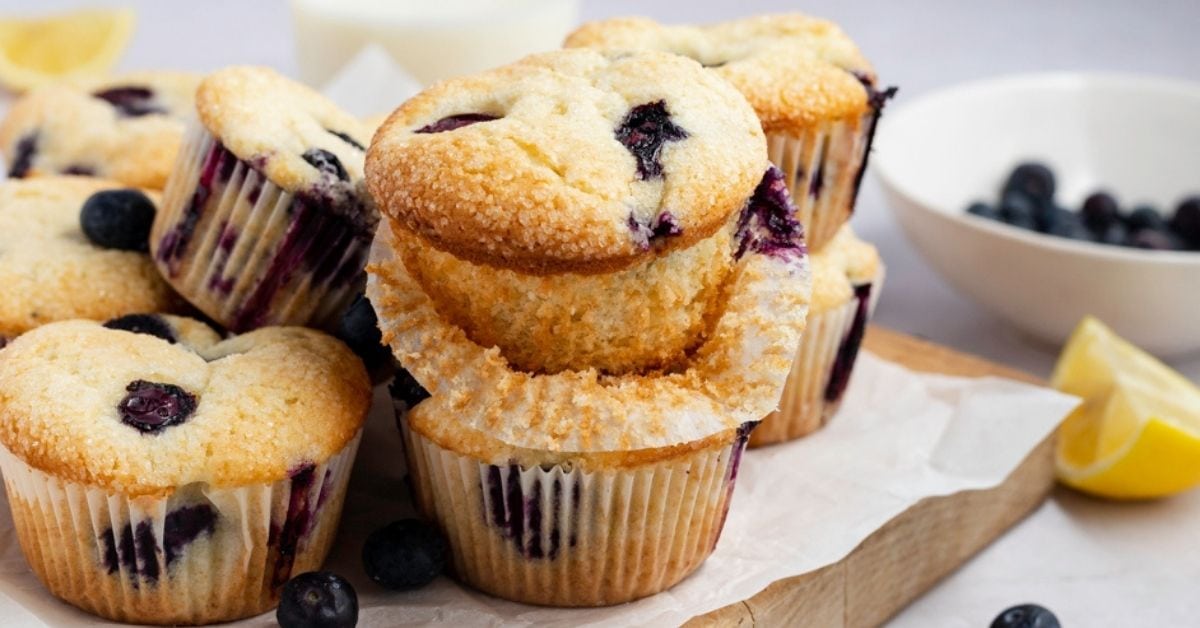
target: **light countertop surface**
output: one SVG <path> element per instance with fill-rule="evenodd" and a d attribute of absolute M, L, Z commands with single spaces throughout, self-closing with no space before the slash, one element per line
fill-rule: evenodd
<path fill-rule="evenodd" d="M 1013 73 L 1064 70 L 1101 70 L 1161 75 L 1200 81 L 1200 2 L 1189 0 L 1133 2 L 1098 0 L 956 2 L 951 0 L 837 2 L 833 0 L 743 0 L 737 3 L 714 0 L 584 0 L 584 19 L 641 13 L 665 21 L 710 21 L 752 13 L 798 9 L 839 22 L 871 58 L 884 82 L 901 86 L 895 106 L 932 89 L 958 82 Z M 894 619 L 894 626 L 986 626 L 1000 610 L 1017 603 L 1038 602 L 1056 611 L 1065 626 L 1183 626 L 1200 624 L 1200 542 L 1200 492 L 1156 503 L 1111 505 L 1060 489 L 1040 510 Z M 923 262 L 891 216 L 876 180 L 866 177 L 853 223 L 861 236 L 877 245 L 888 266 L 888 283 L 875 318 L 878 323 L 1044 376 L 1050 372 L 1058 348 L 1039 346 L 952 290 Z M 236 1 L 122 0 L 138 8 L 139 28 L 121 66 L 125 69 L 168 67 L 203 71 L 234 63 L 265 64 L 295 76 L 294 44 L 287 2 L 280 0 Z M 63 0 L 0 0 L 0 13 L 39 12 L 86 3 Z M 1200 356 L 1173 363 L 1194 381 L 1200 378 Z"/>

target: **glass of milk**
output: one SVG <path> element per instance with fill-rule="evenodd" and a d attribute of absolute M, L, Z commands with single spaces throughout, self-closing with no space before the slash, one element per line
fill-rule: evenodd
<path fill-rule="evenodd" d="M 423 84 L 454 76 L 473 73 L 514 61 L 530 53 L 559 48 L 565 36 L 578 23 L 580 0 L 291 0 L 299 68 L 302 79 L 311 85 L 321 86 L 360 50 L 370 43 L 377 43 L 387 50 L 401 66 Z"/>

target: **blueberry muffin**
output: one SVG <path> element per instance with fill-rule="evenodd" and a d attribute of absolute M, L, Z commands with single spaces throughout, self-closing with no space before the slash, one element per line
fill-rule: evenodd
<path fill-rule="evenodd" d="M 848 385 L 868 322 L 879 297 L 885 272 L 875 247 L 857 238 L 848 225 L 844 226 L 833 240 L 820 252 L 812 255 L 813 289 L 807 328 L 799 346 L 778 410 L 766 417 L 750 437 L 749 446 L 755 447 L 799 438 L 817 430 L 828 422 L 836 412 Z"/>
<path fill-rule="evenodd" d="M 622 603 L 667 589 L 696 569 L 715 548 L 730 504 L 743 450 L 754 424 L 776 407 L 807 317 L 810 276 L 800 228 L 780 174 L 774 169 L 737 216 L 730 249 L 720 252 L 732 265 L 721 288 L 722 307 L 705 339 L 671 370 L 605 375 L 593 369 L 540 373 L 518 369 L 497 349 L 480 343 L 441 312 L 433 289 L 423 284 L 406 257 L 390 254 L 399 247 L 388 224 L 381 225 L 376 259 L 369 266 L 368 295 L 378 311 L 383 336 L 404 366 L 392 387 L 418 508 L 448 534 L 456 576 L 470 585 L 509 600 L 559 606 L 590 606 Z M 614 302 L 636 298 L 636 284 L 609 295 Z"/>
<path fill-rule="evenodd" d="M 95 80 L 56 84 L 37 89 L 16 100 L 0 127 L 0 146 L 11 178 L 60 174 L 95 176 L 115 180 L 130 186 L 153 189 L 162 189 L 181 142 L 186 119 L 192 116 L 194 95 L 199 79 L 199 75 L 177 72 L 143 72 Z"/>
<path fill-rule="evenodd" d="M 586 24 L 566 39 L 567 47 L 589 47 L 616 50 L 663 50 L 694 58 L 737 87 L 753 105 L 767 137 L 771 161 L 784 172 L 812 251 L 820 251 L 850 216 L 865 168 L 876 123 L 884 105 L 896 88 L 880 88 L 872 66 L 840 28 L 830 22 L 798 14 L 758 16 L 706 26 L 663 26 L 645 18 L 620 18 Z"/>
<path fill-rule="evenodd" d="M 291 575 L 319 568 L 334 538 L 350 469 L 372 392 L 363 366 L 340 342 L 305 328 L 268 328 L 223 340 L 196 321 L 144 315 L 109 322 L 66 321 L 45 325 L 16 339 L 5 350 L 0 369 L 0 462 L 18 540 L 32 570 L 52 594 L 82 609 L 118 622 L 199 625 L 260 614 L 275 605 L 280 587 Z"/>
<path fill-rule="evenodd" d="M 312 90 L 264 68 L 236 67 L 215 72 L 202 81 L 195 97 L 199 121 L 187 134 L 164 193 L 163 207 L 154 224 L 150 248 L 163 275 L 191 304 L 230 330 L 243 331 L 267 325 L 306 325 L 332 328 L 362 286 L 362 269 L 378 217 L 363 184 L 363 158 L 369 133 L 358 120 Z"/>
<path fill-rule="evenodd" d="M 0 344 L 38 326 L 53 321 L 78 318 L 98 320 L 141 311 L 174 311 L 182 304 L 160 276 L 146 252 L 147 236 L 154 210 L 153 198 L 135 190 L 118 190 L 118 184 L 98 179 L 56 176 L 25 180 L 10 180 L 0 184 Z M 85 205 L 97 205 L 102 218 L 113 216 L 113 202 L 119 215 L 123 206 L 132 203 L 135 215 L 131 225 L 118 217 L 101 224 L 90 224 L 86 234 L 81 219 Z"/>
<path fill-rule="evenodd" d="M 610 375 L 674 367 L 696 348 L 720 312 L 723 286 L 731 276 L 736 218 L 768 168 L 764 138 L 752 109 L 731 86 L 690 59 L 659 52 L 612 55 L 583 49 L 541 54 L 483 74 L 444 81 L 422 92 L 395 111 L 377 132 L 367 155 L 367 184 L 393 228 L 396 252 L 443 314 L 482 346 L 494 346 L 518 369 L 548 373 L 593 368 Z"/>

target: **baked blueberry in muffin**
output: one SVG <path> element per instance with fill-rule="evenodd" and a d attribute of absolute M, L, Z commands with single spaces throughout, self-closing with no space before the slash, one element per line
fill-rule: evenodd
<path fill-rule="evenodd" d="M 193 97 L 200 77 L 189 73 L 163 71 L 138 73 L 52 85 L 36 89 L 16 100 L 0 127 L 0 146 L 11 178 L 63 174 L 103 177 L 136 187 L 161 189 L 180 146 L 186 120 L 193 110 Z"/>
<path fill-rule="evenodd" d="M 660 50 L 691 57 L 736 86 L 754 107 L 767 137 L 771 160 L 783 171 L 813 252 L 823 249 L 851 214 L 866 165 L 876 122 L 885 103 L 895 94 L 895 88 L 880 88 L 873 68 L 846 34 L 831 22 L 796 13 L 750 17 L 706 26 L 664 26 L 646 18 L 618 18 L 586 24 L 567 38 L 567 47 L 587 47 L 617 51 Z"/>
<path fill-rule="evenodd" d="M 76 606 L 109 619 L 133 623 L 182 624 L 214 623 L 259 614 L 275 605 L 282 585 L 292 576 L 320 566 L 335 535 L 346 485 L 372 392 L 361 362 L 341 343 L 312 329 L 272 327 L 225 339 L 198 321 L 162 315 L 131 315 L 102 323 L 76 320 L 47 324 L 10 342 L 0 363 L 0 463 L 18 539 L 31 568 L 51 593 Z"/>
<path fill-rule="evenodd" d="M 0 295 L 0 337 L 12 338 L 47 322 L 77 318 L 103 320 L 129 313 L 179 310 L 181 303 L 160 276 L 145 251 L 149 221 L 154 213 L 155 198 L 137 190 L 123 189 L 113 182 L 82 177 L 46 177 L 0 182 Z"/>
<path fill-rule="evenodd" d="M 498 347 L 505 359 L 521 369 L 551 373 L 592 368 L 612 374 L 672 367 L 697 347 L 721 308 L 721 288 L 732 273 L 735 224 L 741 209 L 763 178 L 768 165 L 762 132 L 751 108 L 730 85 L 692 60 L 660 52 L 608 55 L 587 49 L 534 56 L 489 73 L 442 82 L 406 102 L 381 126 L 367 155 L 368 184 L 396 233 L 396 251 L 444 313 L 480 345 Z"/>
<path fill-rule="evenodd" d="M 362 268 L 378 217 L 363 183 L 363 162 L 368 133 L 361 122 L 312 90 L 264 68 L 236 67 L 216 72 L 203 80 L 195 96 L 199 122 L 188 134 L 169 181 L 150 242 L 154 257 L 166 279 L 197 308 L 230 330 L 242 331 L 268 325 L 288 324 L 333 327 L 363 284 Z"/>

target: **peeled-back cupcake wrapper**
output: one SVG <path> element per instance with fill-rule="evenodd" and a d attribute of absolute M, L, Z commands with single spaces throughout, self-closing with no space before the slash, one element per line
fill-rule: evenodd
<path fill-rule="evenodd" d="M 493 465 L 443 448 L 409 428 L 407 420 L 401 422 L 418 508 L 443 528 L 452 547 L 454 571 L 461 580 L 478 589 L 513 601 L 558 606 L 591 606 L 615 604 L 644 597 L 670 587 L 696 569 L 714 549 L 726 517 L 749 425 L 729 442 L 647 464 L 617 469 L 588 471 L 563 465 L 524 467 L 515 464 Z"/>
<path fill-rule="evenodd" d="M 362 271 L 370 246 L 370 237 L 361 235 L 348 220 L 311 206 L 268 180 L 248 162 L 239 160 L 202 127 L 195 125 L 186 138 L 170 180 L 151 238 L 156 262 L 174 288 L 206 314 L 232 331 L 244 331 L 268 325 L 310 325 L 331 328 L 366 281 Z"/>
<path fill-rule="evenodd" d="M 783 173 L 800 221 L 805 227 L 807 244 L 811 252 L 819 252 L 837 233 L 853 212 L 860 172 L 864 165 L 874 127 L 874 113 L 864 117 L 813 126 L 800 136 L 783 133 L 767 133 L 768 157 Z"/>
<path fill-rule="evenodd" d="M 846 303 L 836 308 L 811 316 L 805 333 L 801 340 L 794 363 L 777 410 L 766 417 L 750 437 L 749 447 L 757 447 L 796 439 L 811 434 L 827 424 L 840 406 L 860 348 L 861 339 L 882 291 L 885 273 L 882 267 L 871 281 L 854 285 L 855 295 Z"/>
<path fill-rule="evenodd" d="M 0 445 L 0 463 L 19 543 L 32 570 L 54 595 L 86 611 L 117 621 L 164 624 L 226 621 L 258 614 L 276 606 L 279 588 L 293 575 L 318 568 L 332 545 L 361 432 L 326 463 L 298 467 L 287 480 L 235 488 L 212 488 L 199 484 L 181 487 L 169 497 L 128 497 L 104 488 L 65 481 L 30 466 Z"/>

